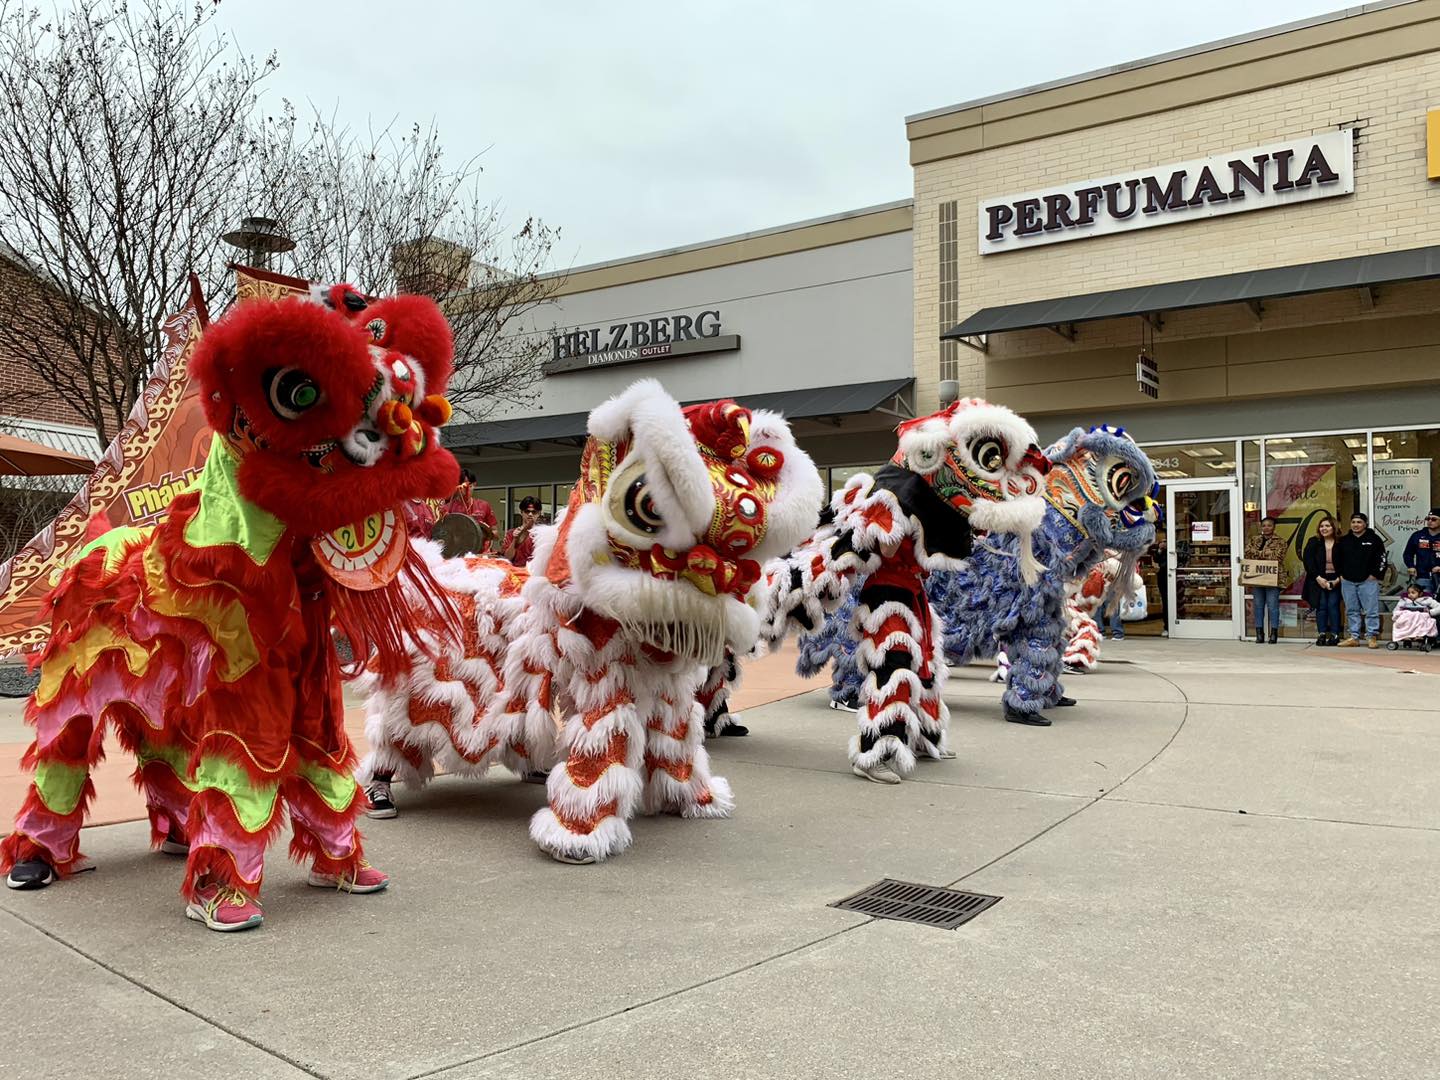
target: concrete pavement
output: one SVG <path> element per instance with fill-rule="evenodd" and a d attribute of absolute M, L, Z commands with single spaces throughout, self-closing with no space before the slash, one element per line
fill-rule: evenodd
<path fill-rule="evenodd" d="M 532 848 L 524 824 L 544 794 L 501 773 L 480 783 L 443 778 L 421 795 L 400 791 L 401 818 L 367 826 L 372 858 L 396 878 L 388 894 L 353 898 L 310 889 L 277 845 L 267 883 L 265 928 L 228 938 L 181 918 L 178 861 L 148 853 L 141 822 L 88 829 L 84 846 L 101 870 L 42 892 L 0 895 L 0 947 L 8 961 L 0 1008 L 12 1045 L 43 1048 L 23 1076 L 490 1077 L 1235 1077 L 1434 1077 L 1440 1056 L 1440 718 L 1437 676 L 1328 659 L 1326 649 L 1134 640 L 1107 646 L 1107 664 L 1067 684 L 1081 702 L 1044 731 L 1004 724 L 983 668 L 961 671 L 949 690 L 957 762 L 923 764 L 915 781 L 893 790 L 853 778 L 843 756 L 854 718 L 825 708 L 822 690 L 748 709 L 752 736 L 712 745 L 717 770 L 732 781 L 740 807 L 730 822 L 641 819 L 632 852 L 598 867 L 561 867 Z M 956 932 L 871 919 L 826 906 L 883 876 L 999 894 L 1004 900 Z"/>

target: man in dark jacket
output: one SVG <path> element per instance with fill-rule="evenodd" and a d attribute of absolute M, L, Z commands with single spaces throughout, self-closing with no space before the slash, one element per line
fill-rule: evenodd
<path fill-rule="evenodd" d="M 1436 580 L 1437 568 L 1440 564 L 1440 506 L 1430 509 L 1423 526 L 1410 536 L 1402 556 L 1404 564 L 1423 591 L 1433 595 L 1435 588 L 1440 582 Z"/>
<path fill-rule="evenodd" d="M 1350 531 L 1336 542 L 1333 553 L 1335 569 L 1339 573 L 1348 626 L 1348 637 L 1339 643 L 1341 647 L 1356 647 L 1361 644 L 1362 614 L 1367 646 L 1372 649 L 1379 648 L 1380 616 L 1380 585 L 1387 563 L 1385 543 L 1380 536 L 1369 528 L 1367 515 L 1356 512 L 1351 518 Z"/>

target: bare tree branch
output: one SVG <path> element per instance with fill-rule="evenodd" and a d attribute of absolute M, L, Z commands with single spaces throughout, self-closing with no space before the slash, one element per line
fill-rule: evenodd
<path fill-rule="evenodd" d="M 265 111 L 259 93 L 278 60 L 241 55 L 217 26 L 217 0 L 78 0 L 50 17 L 13 0 L 0 0 L 0 97 L 7 119 L 0 127 L 0 245 L 44 282 L 38 299 L 0 296 L 0 351 L 27 368 L 92 425 L 104 445 L 125 421 L 160 347 L 160 322 L 184 302 L 188 272 L 197 272 L 214 309 L 232 294 L 226 264 L 235 256 L 219 238 L 246 216 L 274 217 L 298 243 L 276 268 L 318 280 L 346 280 L 371 293 L 419 288 L 441 297 L 455 331 L 458 357 L 453 399 L 466 418 L 481 418 L 502 404 L 526 402 L 536 396 L 543 343 L 533 335 L 505 334 L 506 326 L 549 300 L 559 279 L 543 275 L 559 233 L 533 219 L 507 230 L 500 207 L 482 197 L 478 159 L 449 166 L 435 128 L 368 127 L 362 134 L 318 112 L 303 125 L 291 105 Z"/>

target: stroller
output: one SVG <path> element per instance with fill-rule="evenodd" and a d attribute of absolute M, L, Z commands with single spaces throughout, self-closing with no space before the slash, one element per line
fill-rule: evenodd
<path fill-rule="evenodd" d="M 1414 643 L 1424 652 L 1428 653 L 1437 642 L 1437 627 L 1436 616 L 1440 611 L 1440 602 L 1423 593 L 1417 598 L 1406 597 L 1400 600 L 1395 610 L 1392 621 L 1392 639 L 1386 646 L 1388 650 L 1395 651 L 1401 648 L 1410 649 Z"/>

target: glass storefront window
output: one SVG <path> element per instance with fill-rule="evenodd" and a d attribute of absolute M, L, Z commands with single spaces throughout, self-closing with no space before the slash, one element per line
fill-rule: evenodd
<path fill-rule="evenodd" d="M 1340 532 L 1348 528 L 1348 519 L 1357 509 L 1364 511 L 1367 464 L 1366 434 L 1362 432 L 1351 434 L 1278 436 L 1265 438 L 1264 512 L 1277 520 L 1276 532 L 1288 541 L 1284 566 L 1291 581 L 1281 595 L 1282 633 L 1286 636 L 1312 636 L 1313 614 L 1301 600 L 1304 577 L 1302 554 L 1307 541 L 1316 534 L 1317 524 L 1327 513 L 1335 518 Z"/>
<path fill-rule="evenodd" d="M 1262 514 L 1261 465 L 1261 445 L 1259 440 L 1245 440 L 1241 446 L 1242 516 L 1243 525 L 1246 535 L 1257 525 Z"/>
<path fill-rule="evenodd" d="M 1440 427 L 1416 430 L 1378 431 L 1373 434 L 1373 505 L 1371 525 L 1386 541 L 1390 565 L 1381 589 L 1391 607 L 1411 579 L 1402 557 L 1411 535 L 1426 526 L 1425 517 L 1430 508 L 1440 506 Z M 1432 584 L 1432 594 L 1438 586 Z"/>
<path fill-rule="evenodd" d="M 1161 481 L 1176 479 L 1224 479 L 1234 476 L 1237 469 L 1235 440 L 1222 440 L 1216 442 L 1149 445 L 1143 447 Z"/>
<path fill-rule="evenodd" d="M 865 464 L 859 465 L 830 468 L 830 490 L 832 495 L 842 489 L 851 477 L 860 473 L 874 473 L 882 466 L 878 464 Z"/>
<path fill-rule="evenodd" d="M 553 512 L 546 523 L 557 523 L 559 515 L 567 507 L 575 484 L 555 484 L 554 489 Z"/>

